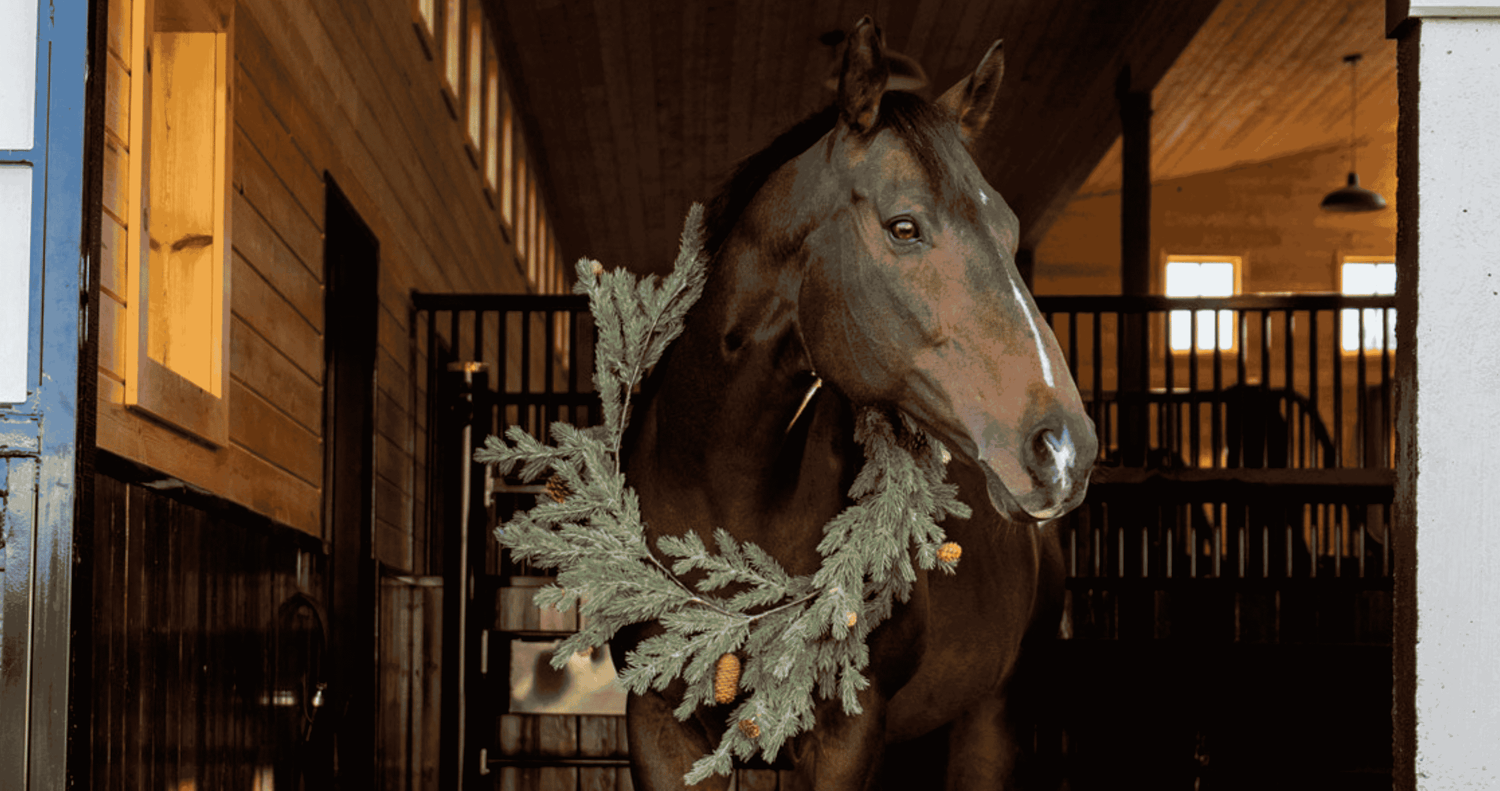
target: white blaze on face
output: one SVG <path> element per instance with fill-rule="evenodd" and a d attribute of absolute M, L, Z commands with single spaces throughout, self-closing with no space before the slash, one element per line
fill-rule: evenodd
<path fill-rule="evenodd" d="M 1043 378 L 1048 387 L 1056 387 L 1055 380 L 1050 358 L 1045 347 L 1041 333 L 1033 315 L 1030 311 L 1023 311 L 1031 330 L 1031 334 L 1036 345 L 1037 354 L 1041 364 Z M 1026 304 L 1026 298 L 1015 281 L 1012 281 L 1012 287 L 1018 302 L 1022 305 Z"/>
<path fill-rule="evenodd" d="M 978 193 L 981 205 L 988 205 L 989 199 L 987 193 L 983 189 L 979 189 Z"/>

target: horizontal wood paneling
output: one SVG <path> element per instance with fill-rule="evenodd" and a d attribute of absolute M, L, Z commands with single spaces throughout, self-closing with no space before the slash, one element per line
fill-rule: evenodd
<path fill-rule="evenodd" d="M 321 228 L 321 218 L 324 199 L 324 187 L 321 175 L 276 115 L 273 108 L 254 80 L 250 79 L 242 67 L 236 72 L 241 88 L 237 101 L 235 120 L 243 134 L 253 142 L 258 152 L 295 200 L 296 204 Z"/>
<path fill-rule="evenodd" d="M 122 144 L 106 136 L 104 147 L 103 182 L 103 208 L 106 213 L 122 220 L 127 216 L 126 212 L 129 205 L 128 190 L 129 152 Z"/>
<path fill-rule="evenodd" d="M 99 302 L 99 350 L 98 363 L 99 369 L 123 381 L 125 361 L 124 337 L 121 318 L 124 314 L 124 308 L 119 301 L 106 292 L 101 291 Z"/>
<path fill-rule="evenodd" d="M 265 337 L 309 376 L 321 382 L 324 367 L 322 335 L 283 295 L 275 290 L 258 270 L 237 253 L 234 257 L 234 289 L 232 302 L 234 314 Z"/>
<path fill-rule="evenodd" d="M 124 63 L 128 64 L 131 59 L 130 38 L 128 32 L 132 5 L 130 0 L 110 0 L 108 12 L 108 29 L 106 35 L 107 46 L 108 52 L 118 58 Z"/>
<path fill-rule="evenodd" d="M 262 275 L 295 309 L 308 324 L 321 333 L 324 322 L 324 295 L 321 280 L 321 248 L 311 252 L 311 258 L 303 259 L 310 251 L 295 252 L 247 199 L 237 193 L 234 199 L 235 223 L 234 249 Z"/>
<path fill-rule="evenodd" d="M 230 435 L 238 444 L 269 462 L 293 473 L 311 486 L 321 486 L 323 469 L 322 446 L 317 434 L 300 425 L 272 404 L 237 381 L 232 381 L 230 399 Z"/>
<path fill-rule="evenodd" d="M 230 355 L 232 428 L 229 447 L 213 451 L 118 406 L 101 412 L 100 445 L 321 535 L 320 511 L 324 301 L 322 234 L 325 172 L 334 177 L 380 242 L 380 321 L 377 358 L 378 484 L 375 497 L 376 517 L 394 532 L 380 540 L 385 548 L 413 544 L 414 466 L 423 462 L 419 384 L 413 382 L 408 293 L 420 290 L 518 291 L 526 287 L 491 201 L 485 198 L 482 175 L 463 148 L 462 129 L 448 118 L 434 65 L 412 34 L 411 8 L 406 0 L 351 4 L 331 1 L 244 0 L 235 6 L 235 43 Z M 120 224 L 105 224 L 106 293 L 124 281 Z M 128 4 L 112 2 L 111 48 L 127 58 Z M 107 180 L 106 211 L 124 219 L 130 213 L 119 185 Z M 108 152 L 108 172 L 123 175 L 129 154 L 117 145 Z M 129 107 L 115 87 L 129 76 L 111 68 L 112 108 Z M 411 565 L 409 548 L 399 563 Z M 109 368 L 106 379 L 124 374 Z"/>
<path fill-rule="evenodd" d="M 320 490 L 233 442 L 226 448 L 212 449 L 179 433 L 157 425 L 124 408 L 122 394 L 118 400 L 100 400 L 98 418 L 99 445 L 128 459 L 160 461 L 162 471 L 193 485 L 211 491 L 278 521 L 320 536 L 323 532 Z"/>
<path fill-rule="evenodd" d="M 119 141 L 127 141 L 129 128 L 129 93 L 123 90 L 108 90 L 106 94 L 104 120 L 106 133 L 113 136 Z M 109 85 L 128 85 L 129 71 L 126 63 L 112 55 L 106 58 L 107 80 Z"/>
<path fill-rule="evenodd" d="M 100 284 L 102 290 L 121 301 L 125 300 L 126 266 L 126 230 L 114 216 L 104 212 L 101 223 L 101 251 Z"/>
<path fill-rule="evenodd" d="M 323 392 L 319 383 L 296 365 L 258 332 L 236 316 L 231 325 L 231 375 L 284 411 L 299 424 L 316 435 L 321 434 L 323 419 Z"/>
<path fill-rule="evenodd" d="M 236 151 L 235 190 L 265 218 L 266 222 L 300 259 L 316 262 L 321 259 L 322 238 L 320 229 L 322 206 L 320 202 L 311 207 L 301 205 L 259 151 L 241 128 L 236 130 L 234 146 Z"/>

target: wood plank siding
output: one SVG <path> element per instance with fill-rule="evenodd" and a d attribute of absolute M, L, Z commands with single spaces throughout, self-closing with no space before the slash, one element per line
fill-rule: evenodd
<path fill-rule="evenodd" d="M 508 163 L 493 190 L 487 183 L 483 152 L 467 150 L 469 131 L 442 92 L 442 36 L 424 39 L 408 0 L 357 3 L 250 0 L 233 5 L 231 254 L 229 260 L 228 445 L 218 448 L 127 407 L 127 238 L 135 200 L 129 193 L 132 0 L 110 0 L 109 13 L 99 371 L 99 446 L 317 537 L 327 538 L 322 520 L 325 355 L 323 229 L 325 173 L 335 179 L 381 243 L 376 425 L 375 548 L 380 561 L 397 570 L 424 572 L 427 538 L 417 526 L 424 509 L 425 397 L 413 372 L 425 369 L 425 339 L 418 340 L 409 322 L 411 291 L 521 292 L 563 287 L 542 186 Z M 477 124 L 486 137 L 501 123 L 518 138 L 505 144 L 519 153 L 526 130 L 490 45 L 474 60 L 502 75 L 496 92 L 505 92 L 505 115 Z M 535 227 L 515 229 L 501 211 L 500 187 L 520 211 Z M 511 243 L 519 231 L 534 237 L 532 261 Z"/>
<path fill-rule="evenodd" d="M 327 680 L 325 622 L 315 601 L 325 573 L 319 541 L 232 509 L 205 508 L 202 499 L 128 481 L 135 477 L 128 464 L 111 463 L 94 481 L 95 515 L 92 658 L 85 661 L 94 680 L 94 706 L 82 732 L 92 767 L 93 788 L 256 788 L 293 774 L 289 769 L 308 751 L 309 717 L 327 716 L 314 700 L 317 682 Z M 309 787 L 314 787 L 317 769 L 307 763 Z"/>

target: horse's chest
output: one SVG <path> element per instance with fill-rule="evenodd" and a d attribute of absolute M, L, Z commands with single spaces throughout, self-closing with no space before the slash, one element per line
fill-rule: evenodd
<path fill-rule="evenodd" d="M 997 695 L 1019 652 L 1021 641 L 1031 624 L 1037 599 L 1037 545 L 1032 536 L 1021 535 L 1004 542 L 969 541 L 957 575 L 929 574 L 924 606 L 920 658 L 911 677 L 893 696 L 888 713 L 888 729 L 892 742 L 916 737 L 959 716 L 977 700 Z"/>

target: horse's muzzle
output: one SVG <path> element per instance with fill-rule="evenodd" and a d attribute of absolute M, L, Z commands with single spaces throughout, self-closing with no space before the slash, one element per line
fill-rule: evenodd
<path fill-rule="evenodd" d="M 1085 417 L 1082 422 L 1071 427 L 1067 421 L 1050 422 L 1035 429 L 1022 447 L 1020 460 L 1031 485 L 1028 491 L 1020 492 L 1006 489 L 992 469 L 987 472 L 991 498 L 997 505 L 1006 499 L 1029 517 L 1038 521 L 1055 519 L 1079 505 L 1086 495 L 1089 476 L 1097 453 L 1097 437 L 1091 422 Z"/>

